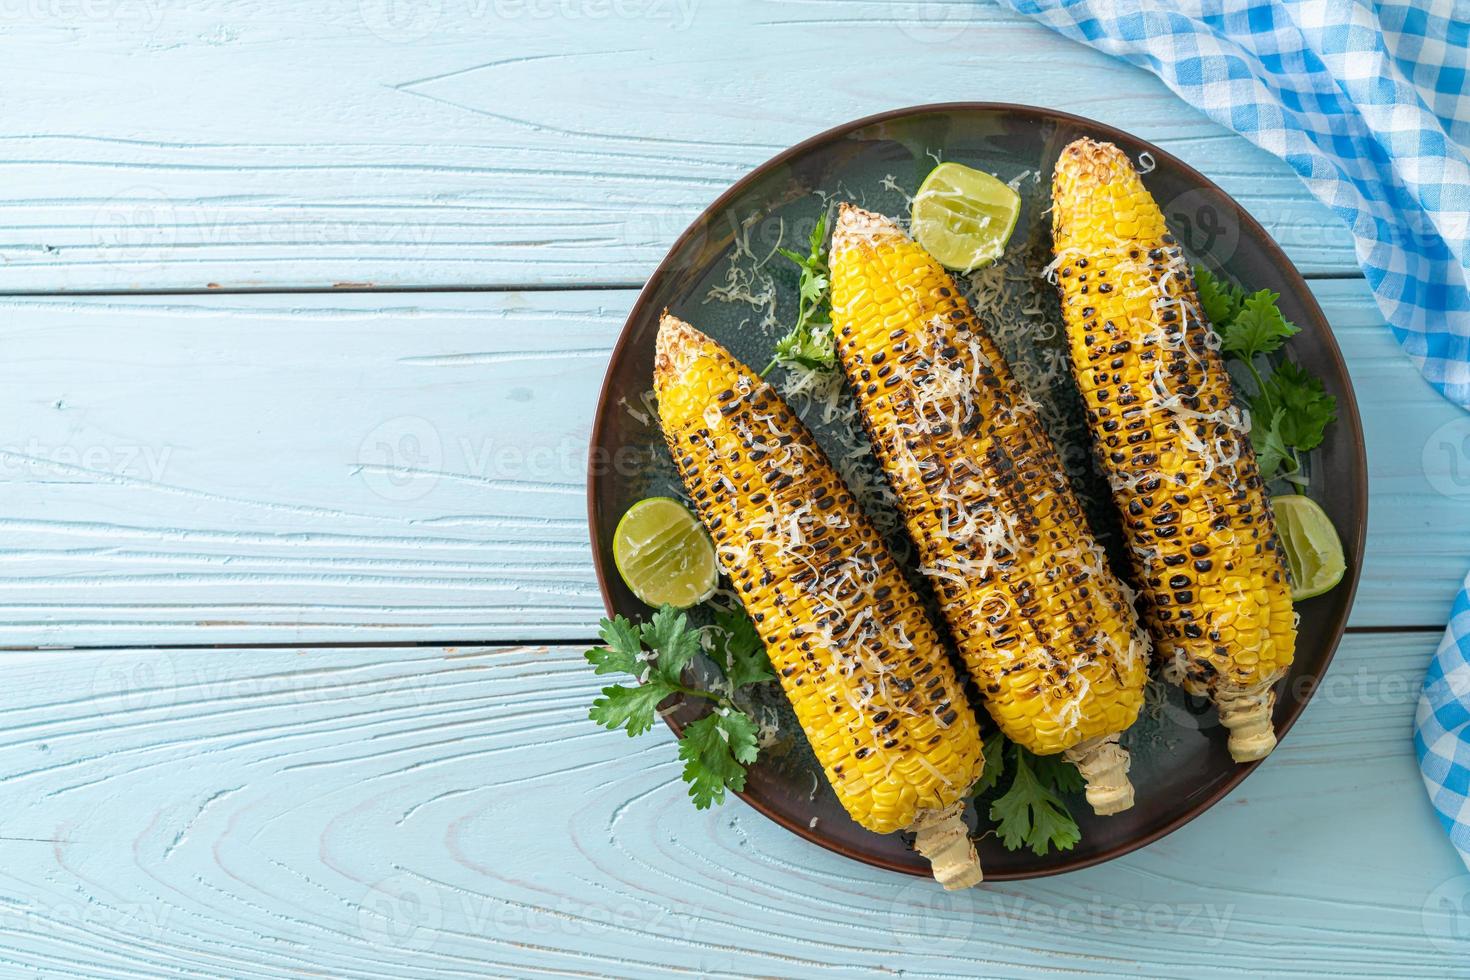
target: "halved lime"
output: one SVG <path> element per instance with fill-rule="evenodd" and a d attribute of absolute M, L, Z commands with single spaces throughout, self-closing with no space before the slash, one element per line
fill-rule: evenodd
<path fill-rule="evenodd" d="M 1316 502 L 1303 495 L 1284 495 L 1271 498 L 1279 537 L 1284 550 L 1293 587 L 1292 599 L 1298 601 L 1323 594 L 1338 584 L 1345 574 L 1345 558 L 1342 544 L 1329 517 Z"/>
<path fill-rule="evenodd" d="M 952 270 L 967 272 L 989 264 L 1001 256 L 1020 215 L 1021 199 L 1016 191 L 992 175 L 956 163 L 948 162 L 937 165 L 924 180 L 914 200 L 912 211 L 912 228 L 915 239 L 942 264 Z"/>
<path fill-rule="evenodd" d="M 628 587 L 644 603 L 656 607 L 666 603 L 679 608 L 688 608 L 706 599 L 716 589 L 718 574 L 713 545 L 696 517 L 680 501 L 667 497 L 651 497 L 637 502 L 625 512 L 615 531 L 613 549 L 615 564 Z"/>

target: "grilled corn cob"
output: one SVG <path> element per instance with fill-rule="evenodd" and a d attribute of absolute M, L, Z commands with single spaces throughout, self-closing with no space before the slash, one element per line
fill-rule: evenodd
<path fill-rule="evenodd" d="M 880 537 L 801 422 L 777 394 L 707 336 L 665 312 L 658 335 L 654 379 L 664 437 L 701 518 L 716 543 L 717 554 L 763 640 L 794 710 L 837 796 L 854 820 L 876 833 L 915 829 L 919 846 L 946 887 L 964 887 L 980 880 L 979 864 L 960 816 L 964 797 L 984 768 L 979 726 L 933 627 Z"/>
<path fill-rule="evenodd" d="M 1123 517 L 1149 628 L 1166 678 L 1216 702 L 1229 734 L 1229 750 L 1238 762 L 1262 758 L 1274 748 L 1272 687 L 1292 663 L 1296 629 L 1289 584 L 1270 506 L 1248 436 L 1248 422 L 1236 405 L 1215 336 L 1201 312 L 1192 274 L 1158 207 L 1125 154 L 1113 145 L 1081 139 L 1065 148 L 1055 169 L 1053 224 L 1057 277 L 1067 324 L 1073 374 L 1084 396 L 1098 457 Z"/>
<path fill-rule="evenodd" d="M 1126 592 L 1105 562 L 1031 399 L 1013 377 L 1001 353 L 943 268 L 889 219 L 844 204 L 834 234 L 831 252 L 833 313 L 836 347 L 870 436 L 966 663 L 985 695 L 987 708 L 1007 737 L 1040 755 L 1067 751 L 1089 779 L 1088 798 L 1097 813 L 1115 813 L 1133 804 L 1125 754 L 1116 737 L 1138 717 L 1147 673 L 1147 643 Z"/>

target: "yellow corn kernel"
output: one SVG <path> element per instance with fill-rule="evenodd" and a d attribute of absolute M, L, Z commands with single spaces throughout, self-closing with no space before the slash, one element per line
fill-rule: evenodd
<path fill-rule="evenodd" d="M 1230 750 L 1240 762 L 1266 755 L 1276 743 L 1270 727 L 1271 685 L 1287 671 L 1295 648 L 1295 617 L 1270 505 L 1215 337 L 1201 311 L 1189 267 L 1162 214 L 1126 155 L 1114 145 L 1081 139 L 1064 148 L 1053 182 L 1053 228 L 1057 270 L 1075 377 L 1085 401 L 1098 457 L 1109 477 L 1133 557 L 1145 618 L 1167 676 L 1193 694 L 1214 697 L 1232 729 Z"/>
<path fill-rule="evenodd" d="M 1053 754 L 1120 733 L 1134 722 L 1142 705 L 1147 669 L 1147 643 L 1125 591 L 1107 564 L 1031 399 L 1014 378 L 1004 358 L 945 270 L 889 219 L 844 204 L 840 213 L 831 251 L 833 318 L 839 356 L 909 530 L 967 666 L 985 695 L 987 709 L 1008 737 L 1036 753 Z M 1130 795 L 1093 804 L 1111 812 L 1132 802 Z"/>
<path fill-rule="evenodd" d="M 797 717 L 841 803 L 860 825 L 880 833 L 918 826 L 942 811 L 958 820 L 959 806 L 984 767 L 979 727 L 939 638 L 883 541 L 804 426 L 774 391 L 703 333 L 665 313 L 658 336 L 654 375 L 660 418 L 668 445 L 701 519 L 714 539 L 719 560 L 760 633 Z"/>

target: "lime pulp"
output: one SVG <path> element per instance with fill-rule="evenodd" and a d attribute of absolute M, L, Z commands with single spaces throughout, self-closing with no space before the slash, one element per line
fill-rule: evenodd
<path fill-rule="evenodd" d="M 1345 558 L 1342 543 L 1330 519 L 1320 505 L 1306 496 L 1292 494 L 1272 498 L 1279 539 L 1284 550 L 1292 585 L 1292 599 L 1298 601 L 1323 594 L 1338 584 L 1345 574 Z"/>
<path fill-rule="evenodd" d="M 912 228 L 915 239 L 943 265 L 951 270 L 966 272 L 991 264 L 1001 256 L 1019 218 L 1022 200 L 1015 190 L 994 176 L 957 163 L 945 162 L 935 167 L 924 180 L 914 200 L 912 211 Z"/>
<path fill-rule="evenodd" d="M 652 497 L 637 501 L 620 519 L 614 535 L 613 554 L 616 567 L 630 590 L 644 603 L 657 607 L 666 603 L 679 608 L 688 608 L 708 598 L 717 585 L 718 573 L 713 546 L 700 523 L 681 502 L 669 497 Z"/>

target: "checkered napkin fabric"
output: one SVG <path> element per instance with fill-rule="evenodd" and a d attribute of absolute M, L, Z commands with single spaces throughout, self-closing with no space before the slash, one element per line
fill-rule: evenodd
<path fill-rule="evenodd" d="M 1453 606 L 1448 628 L 1426 676 L 1416 716 L 1414 742 L 1428 793 L 1452 841 L 1466 865 L 1470 868 L 1470 578 Z"/>
<path fill-rule="evenodd" d="M 1355 236 L 1357 258 L 1396 337 L 1427 379 L 1452 401 L 1470 409 L 1470 173 L 1470 83 L 1470 0 L 1422 0 L 1418 3 L 1341 0 L 1001 0 L 1064 35 L 1152 71 L 1187 102 L 1289 164 L 1318 198 L 1346 222 Z"/>
<path fill-rule="evenodd" d="M 1414 2 L 1347 0 L 1001 0 L 1062 34 L 1154 72 L 1184 100 L 1292 166 L 1313 193 L 1347 223 L 1355 238 L 1357 258 L 1397 339 L 1429 382 L 1461 407 L 1470 408 L 1470 147 L 1470 0 L 1421 0 Z M 1425 679 L 1415 725 L 1415 743 L 1428 793 L 1462 858 L 1470 867 L 1470 584 L 1469 579 L 1455 602 L 1451 624 Z"/>

